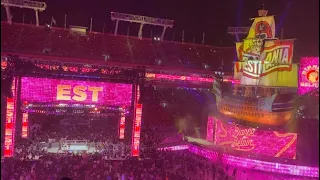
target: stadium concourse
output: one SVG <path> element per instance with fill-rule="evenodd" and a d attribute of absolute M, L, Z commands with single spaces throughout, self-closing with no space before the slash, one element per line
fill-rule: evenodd
<path fill-rule="evenodd" d="M 180 180 L 187 179 L 203 180 L 216 179 L 267 179 L 282 180 L 315 179 L 311 177 L 301 177 L 299 173 L 294 171 L 286 174 L 281 174 L 282 169 L 272 172 L 264 172 L 258 169 L 233 166 L 221 161 L 215 162 L 201 149 L 184 141 L 184 135 L 200 137 L 204 140 L 205 136 L 201 130 L 206 128 L 208 109 L 213 98 L 209 88 L 197 88 L 175 81 L 170 87 L 159 84 L 155 85 L 151 84 L 141 88 L 141 101 L 143 105 L 141 132 L 139 130 L 140 153 L 139 157 L 132 157 L 132 131 L 140 128 L 133 128 L 132 117 L 137 115 L 134 108 L 119 106 L 109 106 L 107 110 L 102 111 L 103 106 L 90 106 L 88 112 L 83 108 L 73 109 L 70 113 L 68 108 L 75 108 L 79 105 L 56 104 L 44 105 L 44 101 L 54 101 L 65 96 L 49 97 L 39 96 L 52 93 L 48 83 L 59 80 L 44 77 L 42 68 L 34 77 L 22 77 L 19 82 L 23 85 L 11 97 L 21 92 L 21 101 L 28 96 L 39 102 L 22 101 L 17 111 L 23 111 L 20 116 L 22 122 L 17 121 L 17 126 L 9 133 L 2 129 L 2 134 L 15 137 L 14 155 L 2 159 L 1 175 L 3 179 L 34 179 L 39 180 L 69 177 L 76 180 L 129 179 L 157 180 L 166 179 Z M 134 68 L 143 66 L 147 69 L 157 70 L 180 71 L 209 74 L 220 70 L 221 64 L 225 65 L 223 70 L 231 72 L 232 62 L 235 56 L 234 48 L 206 46 L 166 41 L 155 42 L 150 39 L 144 39 L 91 32 L 84 35 L 74 34 L 68 29 L 20 24 L 8 24 L 2 21 L 1 32 L 2 38 L 1 42 L 2 54 L 1 62 L 3 71 L 10 75 L 10 58 L 17 59 L 37 60 L 37 63 L 49 61 L 56 63 L 55 66 L 61 66 L 65 63 L 69 63 L 101 66 L 105 65 L 116 66 L 124 66 Z M 59 71 L 61 75 L 58 83 L 77 82 L 82 85 L 99 84 L 94 80 L 78 72 L 73 74 L 75 79 L 61 80 L 63 71 Z M 117 88 L 111 85 L 118 80 L 114 77 L 107 82 L 101 82 L 102 87 Z M 181 151 L 171 151 L 160 148 L 175 144 L 179 145 Z M 121 115 L 131 117 L 131 121 L 126 121 L 125 127 L 121 127 Z M 5 97 L 2 92 L 2 107 L 6 107 L 5 99 L 11 99 L 9 93 Z M 18 69 L 12 70 L 11 75 L 21 72 L 24 67 L 20 65 Z M 126 86 L 129 90 L 125 92 L 131 95 L 130 88 L 137 87 L 127 82 Z M 113 101 L 122 95 L 114 93 Z M 141 103 L 132 97 L 133 104 Z M 2 128 L 6 119 L 2 116 Z M 6 142 L 2 137 L 2 149 Z M 125 102 L 131 103 L 129 99 L 121 99 Z M 39 89 L 31 89 L 34 85 Z M 81 84 L 80 80 L 88 82 Z M 140 94 L 133 90 L 133 94 Z M 24 125 L 28 119 L 28 126 Z M 122 133 L 119 127 L 124 128 Z M 118 89 L 109 93 L 120 91 Z M 45 84 L 49 86 L 41 88 Z M 27 86 L 31 88 L 22 89 Z"/>

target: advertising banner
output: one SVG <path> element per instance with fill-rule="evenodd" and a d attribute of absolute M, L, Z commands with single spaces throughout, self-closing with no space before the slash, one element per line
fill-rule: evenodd
<path fill-rule="evenodd" d="M 300 60 L 299 76 L 299 84 L 298 93 L 302 95 L 319 87 L 319 57 L 305 57 Z"/>
<path fill-rule="evenodd" d="M 298 78 L 297 74 L 298 66 L 292 64 L 294 41 L 293 39 L 280 40 L 275 38 L 275 22 L 273 16 L 268 16 L 264 17 L 255 17 L 247 38 L 242 41 L 244 42 L 237 42 L 236 44 L 237 56 L 239 61 L 234 64 L 234 79 L 240 80 L 240 84 L 244 85 L 265 86 L 273 86 L 298 87 L 297 82 Z"/>
<path fill-rule="evenodd" d="M 252 73 L 252 77 L 247 71 L 246 75 L 243 70 L 244 66 L 246 66 L 246 64 L 248 69 L 248 65 L 247 63 L 251 63 L 249 62 L 235 62 L 234 73 L 234 79 L 239 80 L 240 80 L 240 84 L 248 85 L 267 86 L 288 87 L 298 87 L 298 65 L 296 64 L 284 65 L 280 65 L 277 67 L 273 67 L 274 69 L 273 70 L 268 72 L 264 71 L 266 73 L 263 73 L 259 75 Z M 270 66 L 267 64 L 260 64 L 261 68 L 265 70 L 267 70 Z M 254 77 L 259 77 L 258 79 Z"/>

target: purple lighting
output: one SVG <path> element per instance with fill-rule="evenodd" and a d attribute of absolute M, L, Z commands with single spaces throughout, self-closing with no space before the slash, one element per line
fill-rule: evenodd
<path fill-rule="evenodd" d="M 214 79 L 212 78 L 197 77 L 187 76 L 171 75 L 162 74 L 146 73 L 146 77 L 152 79 L 159 79 L 170 80 L 175 81 L 173 80 L 187 81 L 200 83 L 198 82 L 204 82 L 213 83 Z"/>
<path fill-rule="evenodd" d="M 213 161 L 214 162 L 218 161 L 218 152 L 217 152 L 203 148 L 197 147 L 198 146 L 189 145 L 189 149 L 188 150 L 193 153 L 201 156 Z"/>
<path fill-rule="evenodd" d="M 319 175 L 319 169 L 314 167 L 300 166 L 297 165 L 283 164 L 273 162 L 269 162 L 251 159 L 241 158 L 243 157 L 237 157 L 229 155 L 223 154 L 222 160 L 224 164 L 226 164 L 234 166 L 246 168 L 258 170 L 270 172 L 284 174 L 295 175 L 299 176 L 318 177 Z"/>
<path fill-rule="evenodd" d="M 213 136 L 214 122 L 214 118 L 210 116 L 208 117 L 207 126 L 207 133 L 206 140 L 212 142 L 213 140 Z"/>
<path fill-rule="evenodd" d="M 179 145 L 175 146 L 171 146 L 162 148 L 158 148 L 158 150 L 171 151 L 176 151 L 188 149 L 190 147 L 187 145 Z"/>
<path fill-rule="evenodd" d="M 239 151 L 268 156 L 277 157 L 288 158 L 295 159 L 296 153 L 297 133 L 287 133 L 283 132 L 262 130 L 254 128 L 249 128 L 238 125 L 232 124 L 224 124 L 221 120 L 215 119 L 215 133 L 214 144 L 235 150 Z"/>
<path fill-rule="evenodd" d="M 275 173 L 293 175 L 309 177 L 319 177 L 319 168 L 317 167 L 311 167 L 295 165 L 277 163 L 275 162 L 269 162 L 251 159 L 239 157 L 231 156 L 233 155 L 222 154 L 222 162 L 223 164 L 227 164 L 235 167 L 239 167 L 258 170 Z M 218 152 L 210 150 L 205 149 L 197 146 L 191 145 L 189 147 L 189 151 L 200 156 L 202 156 L 213 161 L 213 162 L 217 162 L 219 160 L 218 156 Z"/>
<path fill-rule="evenodd" d="M 74 80 L 55 79 L 43 78 L 24 77 L 20 79 L 22 80 L 21 94 L 21 101 L 26 101 L 32 103 L 38 102 L 45 103 L 59 102 L 64 103 L 76 103 L 108 105 L 117 106 L 130 106 L 132 97 L 132 85 L 128 84 L 111 83 L 101 82 L 82 81 Z"/>

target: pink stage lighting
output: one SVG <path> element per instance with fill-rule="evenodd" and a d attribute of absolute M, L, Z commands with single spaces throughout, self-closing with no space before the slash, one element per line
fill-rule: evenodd
<path fill-rule="evenodd" d="M 277 163 L 275 162 L 269 162 L 251 159 L 239 157 L 236 157 L 231 155 L 223 154 L 219 157 L 218 152 L 202 148 L 203 147 L 193 146 L 195 145 L 190 145 L 189 147 L 189 151 L 193 153 L 201 156 L 211 160 L 214 162 L 222 161 L 223 164 L 227 164 L 232 166 L 235 167 L 239 167 L 258 170 L 275 173 L 292 175 L 310 177 L 319 177 L 319 168 L 317 167 L 311 167 L 295 165 Z"/>
<path fill-rule="evenodd" d="M 136 92 L 135 103 L 134 118 L 133 127 L 132 144 L 132 148 L 131 150 L 132 156 L 139 156 L 140 152 L 140 137 L 141 127 L 142 109 L 142 104 L 139 104 L 140 98 L 140 91 L 139 86 L 136 86 Z"/>
<path fill-rule="evenodd" d="M 38 102 L 45 103 L 57 102 L 66 103 L 93 104 L 107 105 L 116 106 L 131 106 L 132 90 L 132 85 L 128 84 L 111 83 L 101 82 L 83 81 L 73 80 L 55 79 L 43 78 L 23 77 L 21 81 L 22 81 L 21 94 L 21 101 L 26 101 L 32 103 Z"/>
<path fill-rule="evenodd" d="M 11 98 L 7 98 L 6 113 L 5 127 L 4 148 L 4 157 L 11 157 L 14 155 L 15 135 L 16 119 L 16 115 L 17 107 L 16 109 L 17 99 L 16 101 L 17 93 L 17 88 L 18 80 L 17 78 L 13 78 L 12 89 L 12 93 L 13 97 Z"/>
<path fill-rule="evenodd" d="M 151 79 L 161 80 L 174 81 L 180 81 L 196 83 L 212 83 L 214 82 L 214 78 L 207 78 L 201 77 L 189 76 L 171 75 L 164 74 L 146 73 L 146 78 Z M 225 82 L 230 82 L 234 84 L 239 84 L 240 82 L 239 80 L 235 80 L 231 78 L 230 78 L 222 80 Z"/>
<path fill-rule="evenodd" d="M 301 59 L 300 63 L 299 74 L 298 93 L 302 95 L 319 87 L 319 63 L 319 57 L 305 57 Z"/>
<path fill-rule="evenodd" d="M 210 116 L 209 115 L 207 122 L 207 133 L 206 140 L 212 142 L 213 140 L 213 135 L 214 131 L 213 133 L 214 125 L 214 118 Z"/>
<path fill-rule="evenodd" d="M 255 128 L 248 128 L 233 124 L 227 124 L 223 123 L 223 121 L 215 119 L 215 133 L 214 144 L 236 150 L 250 153 L 276 157 L 295 159 L 296 154 L 297 134 L 295 133 L 285 133 L 281 132 L 273 131 L 260 130 Z"/>
<path fill-rule="evenodd" d="M 175 146 L 171 146 L 162 148 L 158 148 L 158 150 L 171 151 L 175 151 L 184 150 L 189 148 L 189 145 L 179 145 Z"/>
<path fill-rule="evenodd" d="M 120 123 L 119 128 L 119 139 L 124 139 L 125 127 L 125 115 L 122 114 L 120 118 L 120 122 L 119 125 Z"/>
<path fill-rule="evenodd" d="M 199 146 L 189 145 L 189 149 L 188 150 L 193 153 L 199 155 L 208 159 L 214 162 L 218 162 L 219 158 L 218 156 L 218 152 L 210 150 L 203 148 L 197 147 Z"/>
<path fill-rule="evenodd" d="M 146 73 L 146 78 L 155 79 L 163 80 L 178 81 L 196 82 L 197 83 L 202 82 L 213 83 L 214 79 L 212 78 L 204 78 L 200 77 L 184 76 L 174 75 L 158 74 L 150 73 Z"/>
<path fill-rule="evenodd" d="M 28 127 L 29 129 L 28 120 L 28 113 L 23 113 L 22 116 L 22 138 L 27 138 L 28 136 Z"/>

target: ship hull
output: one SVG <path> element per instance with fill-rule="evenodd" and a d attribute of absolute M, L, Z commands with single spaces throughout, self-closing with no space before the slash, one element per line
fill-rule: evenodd
<path fill-rule="evenodd" d="M 290 123 L 294 116 L 294 112 L 293 107 L 288 108 L 288 103 L 276 103 L 274 102 L 276 95 L 268 97 L 256 98 L 247 98 L 236 96 L 231 95 L 229 96 L 225 96 L 222 98 L 217 96 L 217 108 L 220 113 L 229 117 L 258 124 L 268 125 L 273 126 L 284 126 Z M 275 111 L 274 108 L 275 104 L 283 104 L 286 108 L 279 111 Z"/>

